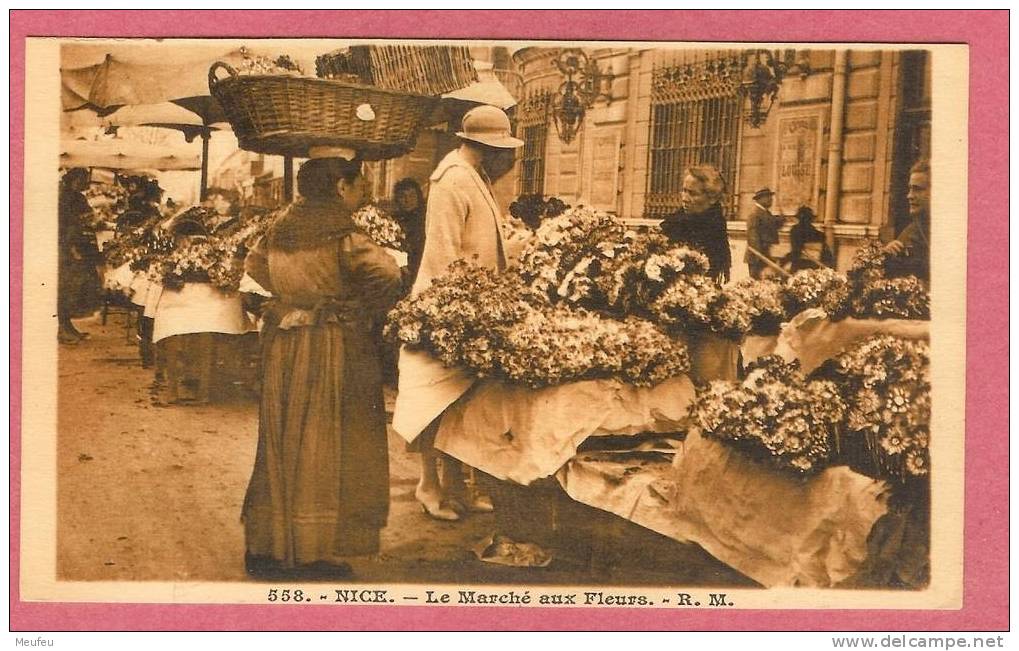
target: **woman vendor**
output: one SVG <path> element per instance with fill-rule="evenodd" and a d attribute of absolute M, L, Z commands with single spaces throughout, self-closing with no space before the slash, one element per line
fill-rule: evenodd
<path fill-rule="evenodd" d="M 700 250 L 707 256 L 709 263 L 708 274 L 720 285 L 729 281 L 731 266 L 731 254 L 727 232 L 727 226 L 721 203 L 725 194 L 725 182 L 718 170 L 709 164 L 689 167 L 684 173 L 681 210 L 665 218 L 661 230 L 672 242 Z M 738 346 L 713 336 L 707 331 L 688 330 L 691 364 L 691 376 L 698 382 L 734 378 L 737 372 Z"/>
<path fill-rule="evenodd" d="M 721 204 L 725 191 L 725 182 L 718 170 L 709 164 L 689 167 L 685 172 L 682 189 L 682 206 L 679 211 L 666 217 L 661 226 L 664 234 L 674 243 L 687 245 L 700 250 L 707 255 L 710 264 L 709 273 L 719 283 L 725 283 L 730 277 L 731 257 L 726 224 Z"/>
<path fill-rule="evenodd" d="M 61 181 L 58 202 L 59 229 L 58 320 L 58 341 L 62 344 L 75 344 L 89 336 L 77 330 L 71 318 L 96 306 L 100 284 L 96 268 L 100 259 L 94 236 L 86 232 L 84 218 L 93 212 L 84 195 L 89 183 L 89 171 L 82 168 L 75 168 L 66 172 Z"/>
<path fill-rule="evenodd" d="M 262 346 L 262 390 L 256 458 L 242 513 L 245 531 L 247 572 L 255 576 L 343 577 L 351 574 L 350 558 L 378 553 L 380 531 L 387 522 L 389 493 L 387 437 L 378 348 L 372 337 L 373 327 L 400 297 L 401 274 L 392 257 L 357 230 L 350 215 L 365 202 L 366 188 L 359 163 L 337 158 L 312 158 L 300 168 L 297 179 L 300 198 L 283 213 L 247 257 L 246 272 L 273 295 L 263 315 Z"/>

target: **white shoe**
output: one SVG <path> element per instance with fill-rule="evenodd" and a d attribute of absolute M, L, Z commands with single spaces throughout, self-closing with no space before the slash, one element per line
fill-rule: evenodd
<path fill-rule="evenodd" d="M 430 496 L 423 493 L 419 489 L 415 491 L 415 497 L 420 504 L 424 513 L 434 519 L 442 521 L 460 521 L 460 515 L 453 509 L 443 505 L 443 500 L 438 496 Z"/>

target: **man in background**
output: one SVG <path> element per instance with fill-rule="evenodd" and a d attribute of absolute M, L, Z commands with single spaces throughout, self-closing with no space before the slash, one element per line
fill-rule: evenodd
<path fill-rule="evenodd" d="M 894 276 L 913 275 L 928 283 L 930 279 L 930 168 L 928 160 L 920 160 L 912 167 L 908 181 L 907 202 L 911 221 L 899 234 L 897 238 L 884 247 L 885 252 L 895 257 L 888 263 L 890 273 Z"/>
<path fill-rule="evenodd" d="M 745 261 L 748 265 L 750 276 L 755 279 L 760 279 L 766 263 L 760 256 L 755 254 L 752 249 L 772 260 L 771 247 L 779 241 L 778 232 L 784 222 L 783 217 L 774 215 L 770 211 L 773 201 L 774 194 L 767 186 L 757 191 L 753 196 L 754 206 L 750 214 L 747 218 L 747 241 L 748 249 L 745 255 Z"/>

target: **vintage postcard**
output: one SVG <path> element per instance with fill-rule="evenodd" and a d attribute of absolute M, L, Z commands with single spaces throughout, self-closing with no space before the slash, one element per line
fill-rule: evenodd
<path fill-rule="evenodd" d="M 976 459 L 1006 448 L 1007 431 L 975 432 L 966 368 L 979 327 L 967 319 L 967 301 L 984 291 L 969 259 L 981 222 L 966 221 L 972 195 L 974 49 L 960 40 L 843 36 L 789 40 L 628 34 L 529 38 L 525 32 L 452 39 L 434 32 L 306 37 L 265 27 L 246 36 L 159 38 L 144 30 L 104 38 L 71 29 L 23 39 L 24 133 L 20 415 L 14 546 L 18 604 L 28 610 L 80 604 L 227 607 L 261 604 L 268 618 L 246 626 L 274 628 L 299 605 L 307 628 L 338 608 L 374 628 L 394 627 L 386 612 L 515 612 L 521 619 L 486 626 L 526 628 L 528 612 L 589 627 L 569 613 L 640 616 L 640 626 L 674 628 L 753 610 L 759 628 L 779 627 L 797 611 L 836 611 L 846 628 L 902 610 L 951 619 L 973 603 L 963 578 L 1005 559 L 976 555 L 963 524 L 989 521 L 967 492 Z"/>

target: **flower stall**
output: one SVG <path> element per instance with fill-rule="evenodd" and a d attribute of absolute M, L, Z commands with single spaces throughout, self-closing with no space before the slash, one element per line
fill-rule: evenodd
<path fill-rule="evenodd" d="M 915 277 L 889 277 L 887 272 L 888 258 L 877 243 L 870 243 L 859 251 L 848 273 L 844 274 L 829 270 L 811 270 L 798 272 L 789 279 L 786 293 L 788 321 L 775 341 L 773 352 L 789 360 L 799 360 L 804 371 L 809 372 L 856 341 L 870 335 L 883 333 L 909 339 L 927 339 L 929 335 L 930 299 L 927 287 Z"/>
<path fill-rule="evenodd" d="M 415 364 L 441 366 L 443 372 L 400 394 L 393 426 L 402 434 L 420 431 L 442 413 L 436 447 L 500 479 L 527 485 L 552 475 L 572 499 L 613 513 L 682 543 L 694 543 L 762 585 L 833 586 L 858 580 L 869 563 L 868 536 L 876 524 L 896 516 L 896 496 L 922 479 L 929 464 L 925 424 L 929 418 L 926 337 L 929 297 L 914 279 L 886 279 L 878 256 L 866 251 L 848 275 L 826 270 L 798 274 L 784 282 L 746 280 L 720 287 L 704 275 L 708 263 L 699 252 L 671 245 L 657 234 L 631 232 L 611 216 L 580 208 L 542 219 L 516 267 L 501 276 L 460 262 L 426 292 L 397 306 L 386 331 L 405 346 L 400 368 L 413 374 Z M 779 349 L 806 319 L 819 315 L 839 336 L 806 341 L 800 356 L 758 354 L 741 380 L 731 373 L 704 365 L 697 369 L 694 351 L 709 340 L 739 347 L 755 336 Z M 917 567 L 924 552 L 900 549 L 905 564 Z M 775 501 L 802 506 L 776 514 Z"/>
<path fill-rule="evenodd" d="M 461 262 L 418 297 L 402 302 L 391 315 L 387 331 L 407 347 L 401 357 L 401 374 L 413 373 L 415 364 L 427 366 L 430 358 L 440 361 L 446 371 L 445 382 L 432 381 L 400 392 L 393 427 L 402 435 L 422 429 L 445 410 L 435 446 L 494 476 L 524 484 L 554 473 L 583 440 L 597 432 L 637 432 L 653 429 L 675 431 L 693 394 L 686 347 L 648 322 L 639 319 L 613 320 L 586 309 L 550 305 L 514 274 L 501 275 Z"/>
<path fill-rule="evenodd" d="M 668 449 L 656 440 L 639 452 L 613 453 L 598 451 L 577 454 L 556 475 L 572 499 L 606 510 L 682 543 L 696 543 L 718 559 L 766 587 L 898 586 L 923 587 L 928 579 L 930 380 L 927 342 L 875 334 L 857 342 L 806 376 L 795 363 L 771 355 L 752 365 L 743 382 L 716 381 L 701 389 L 692 407 L 690 429 L 669 463 L 664 460 Z M 899 531 L 875 549 L 872 531 Z M 796 508 L 774 508 L 777 503 Z"/>
<path fill-rule="evenodd" d="M 734 325 L 713 316 L 713 306 L 725 299 L 705 275 L 707 261 L 701 253 L 672 245 L 661 235 L 635 233 L 611 215 L 576 207 L 542 221 L 521 255 L 518 267 L 500 276 L 460 262 L 425 292 L 400 304 L 393 312 L 386 332 L 406 347 L 401 358 L 401 378 L 422 377 L 421 383 L 403 382 L 394 417 L 395 430 L 410 441 L 444 411 L 435 446 L 492 475 L 524 484 L 552 475 L 592 435 L 679 431 L 695 391 L 690 351 L 709 337 L 723 337 Z M 439 364 L 438 374 L 426 370 Z"/>

